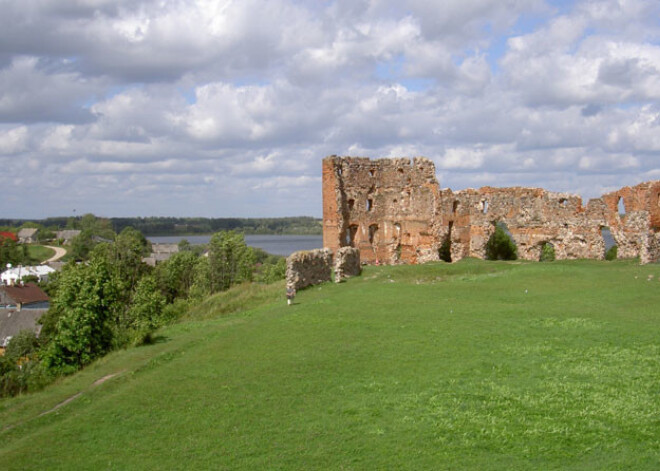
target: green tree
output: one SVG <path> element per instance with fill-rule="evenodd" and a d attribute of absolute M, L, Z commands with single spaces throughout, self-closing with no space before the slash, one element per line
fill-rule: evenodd
<path fill-rule="evenodd" d="M 190 251 L 182 251 L 174 254 L 166 261 L 157 265 L 155 271 L 161 291 L 166 295 L 168 303 L 177 298 L 183 298 L 187 297 L 195 280 L 195 270 L 196 266 L 199 262 L 199 257 L 194 253 Z"/>
<path fill-rule="evenodd" d="M 489 239 L 486 245 L 486 258 L 489 260 L 517 260 L 517 247 L 506 231 L 504 226 L 500 223 L 497 223 L 494 232 Z"/>
<path fill-rule="evenodd" d="M 5 356 L 15 361 L 17 361 L 22 358 L 35 356 L 39 348 L 39 341 L 34 331 L 27 329 L 23 329 L 16 336 L 12 337 L 5 351 Z"/>
<path fill-rule="evenodd" d="M 211 292 L 224 291 L 234 284 L 246 281 L 251 281 L 254 268 L 254 253 L 246 244 L 244 240 L 243 234 L 232 231 L 224 231 L 213 234 L 209 243 L 209 253 Z"/>
<path fill-rule="evenodd" d="M 162 325 L 163 317 L 163 310 L 166 304 L 165 296 L 159 291 L 157 282 L 155 277 L 150 274 L 141 278 L 137 284 L 130 312 L 131 323 L 130 327 L 133 333 L 134 342 L 139 344 L 144 343 L 150 343 L 152 332 L 157 328 Z"/>
<path fill-rule="evenodd" d="M 118 287 L 114 281 L 108 264 L 104 260 L 94 259 L 88 264 L 70 265 L 61 273 L 56 297 L 52 301 L 51 310 L 56 312 L 57 322 L 55 332 L 43 355 L 45 366 L 52 371 L 64 373 L 73 372 L 105 353 L 111 348 L 113 335 L 110 323 L 114 316 L 113 310 L 117 307 L 116 300 L 120 298 Z"/>

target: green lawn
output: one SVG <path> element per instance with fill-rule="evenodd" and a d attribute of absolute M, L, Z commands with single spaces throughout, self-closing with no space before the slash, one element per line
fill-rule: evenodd
<path fill-rule="evenodd" d="M 31 260 L 36 263 L 41 263 L 55 255 L 55 251 L 52 249 L 45 246 L 39 245 L 28 245 L 28 254 Z"/>
<path fill-rule="evenodd" d="M 640 266 L 631 261 L 601 262 L 506 263 L 468 260 L 455 264 L 367 268 L 362 277 L 338 285 L 328 284 L 300 291 L 294 306 L 286 307 L 282 284 L 259 290 L 260 298 L 249 309 L 214 317 L 202 309 L 186 321 L 163 330 L 158 344 L 117 352 L 38 394 L 0 401 L 0 466 L 4 469 L 305 469 L 467 469 L 562 469 L 659 469 L 660 457 L 660 265 Z M 246 287 L 205 304 L 216 311 L 245 295 Z M 38 416 L 77 392 L 79 396 L 50 414 Z M 95 380 L 116 372 L 116 376 L 94 387 Z"/>

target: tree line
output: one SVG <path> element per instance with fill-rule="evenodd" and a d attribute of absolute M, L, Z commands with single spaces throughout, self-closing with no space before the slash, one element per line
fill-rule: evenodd
<path fill-rule="evenodd" d="M 220 231 L 234 230 L 249 234 L 284 234 L 307 235 L 320 235 L 322 231 L 321 220 L 313 217 L 252 218 L 189 218 L 167 217 L 115 217 L 102 219 L 108 222 L 108 227 L 118 234 L 127 227 L 132 227 L 147 236 L 154 236 L 210 234 Z M 77 217 L 54 217 L 38 220 L 16 219 L 0 219 L 0 227 L 14 228 L 21 227 L 37 227 L 53 236 L 55 231 L 65 229 L 83 229 L 85 218 L 96 217 L 90 214 Z"/>

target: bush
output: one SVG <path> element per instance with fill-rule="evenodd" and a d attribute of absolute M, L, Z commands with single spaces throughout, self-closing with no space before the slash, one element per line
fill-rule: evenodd
<path fill-rule="evenodd" d="M 549 262 L 554 261 L 556 257 L 555 254 L 555 250 L 553 245 L 549 243 L 545 243 L 542 248 L 540 259 L 541 262 Z"/>
<path fill-rule="evenodd" d="M 504 226 L 501 224 L 497 224 L 495 231 L 486 244 L 486 258 L 489 260 L 517 260 L 517 247 L 505 230 Z"/>
<path fill-rule="evenodd" d="M 609 261 L 616 260 L 618 257 L 618 245 L 614 245 L 607 250 L 605 255 L 605 259 Z"/>

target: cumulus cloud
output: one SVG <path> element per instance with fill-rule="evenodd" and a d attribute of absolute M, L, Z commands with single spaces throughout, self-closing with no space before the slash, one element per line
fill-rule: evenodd
<path fill-rule="evenodd" d="M 14 192 L 5 216 L 41 216 L 67 214 L 71 208 L 108 215 L 153 214 L 225 216 L 320 215 L 320 159 L 331 154 L 379 157 L 424 156 L 434 159 L 442 185 L 457 189 L 488 184 L 538 186 L 596 197 L 602 190 L 659 177 L 660 137 L 660 45 L 660 4 L 643 0 L 575 0 L 561 3 L 539 0 L 450 0 L 440 3 L 417 0 L 243 0 L 172 0 L 77 0 L 66 2 L 0 0 L 0 166 L 0 184 Z"/>

